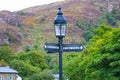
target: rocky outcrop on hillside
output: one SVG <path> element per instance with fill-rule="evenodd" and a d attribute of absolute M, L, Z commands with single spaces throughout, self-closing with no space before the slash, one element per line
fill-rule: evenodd
<path fill-rule="evenodd" d="M 1 12 L 0 13 L 0 24 L 7 24 L 13 26 L 22 26 L 23 25 L 22 18 L 22 17 L 15 12 L 3 11 Z"/>
<path fill-rule="evenodd" d="M 113 8 L 120 8 L 120 0 L 91 0 L 89 1 L 91 5 L 95 5 L 98 6 L 104 10 L 108 12 L 111 11 L 112 11 Z"/>
<path fill-rule="evenodd" d="M 12 27 L 8 26 L 10 27 L 6 26 L 0 26 L 0 46 L 3 45 L 10 45 L 11 43 L 20 44 L 21 44 L 21 37 L 22 37 L 20 33 L 17 28 Z"/>

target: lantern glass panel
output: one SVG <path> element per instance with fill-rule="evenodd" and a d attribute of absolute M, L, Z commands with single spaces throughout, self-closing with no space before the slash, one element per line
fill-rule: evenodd
<path fill-rule="evenodd" d="M 66 33 L 66 24 L 55 24 L 55 31 L 56 37 L 64 37 Z"/>

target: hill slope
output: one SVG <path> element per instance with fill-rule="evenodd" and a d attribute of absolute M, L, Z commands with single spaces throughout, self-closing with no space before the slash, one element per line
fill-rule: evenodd
<path fill-rule="evenodd" d="M 81 42 L 83 39 L 82 34 L 82 30 L 76 26 L 76 21 L 80 18 L 85 21 L 94 21 L 98 19 L 100 17 L 106 12 L 111 10 L 114 6 L 116 8 L 120 7 L 119 4 L 120 3 L 119 0 L 112 1 L 108 0 L 104 1 L 105 0 L 97 0 L 99 1 L 93 0 L 66 0 L 62 2 L 58 2 L 46 5 L 38 6 L 33 7 L 25 9 L 20 11 L 14 12 L 4 11 L 0 12 L 0 45 L 10 45 L 15 51 L 19 51 L 23 50 L 24 46 L 25 48 L 36 49 L 41 49 L 43 46 L 45 42 L 55 42 L 57 41 L 54 35 L 54 30 L 53 21 L 56 16 L 57 12 L 57 8 L 61 5 L 64 16 L 67 18 L 68 23 L 67 28 L 67 34 L 64 41 L 66 43 L 81 43 Z M 102 9 L 102 12 L 99 10 Z"/>

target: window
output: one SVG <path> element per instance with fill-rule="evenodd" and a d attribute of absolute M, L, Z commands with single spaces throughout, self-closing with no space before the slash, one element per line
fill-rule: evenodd
<path fill-rule="evenodd" d="M 13 75 L 11 73 L 8 77 L 8 80 L 13 80 Z"/>
<path fill-rule="evenodd" d="M 2 80 L 2 75 L 0 75 L 0 80 Z"/>

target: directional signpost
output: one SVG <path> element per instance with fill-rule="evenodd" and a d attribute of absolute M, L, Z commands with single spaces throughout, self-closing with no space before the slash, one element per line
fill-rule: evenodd
<path fill-rule="evenodd" d="M 85 47 L 81 44 L 63 44 L 63 49 L 62 47 L 64 53 L 65 52 L 78 52 L 83 50 L 84 48 Z M 59 48 L 58 44 L 52 43 L 45 43 L 44 48 L 47 53 L 55 53 L 59 52 Z"/>
<path fill-rule="evenodd" d="M 84 47 L 82 44 L 63 44 L 63 52 L 75 52 L 82 51 Z"/>
<path fill-rule="evenodd" d="M 45 43 L 44 47 L 45 51 L 49 54 L 50 53 L 59 53 L 59 80 L 62 80 L 62 56 L 62 52 L 76 52 L 82 51 L 84 48 L 85 47 L 81 44 L 61 44 L 61 48 L 59 45 L 59 42 L 58 44 L 52 43 Z M 63 51 L 61 52 L 59 51 Z"/>
<path fill-rule="evenodd" d="M 60 7 L 59 9 L 58 7 L 58 12 L 56 17 L 54 21 L 54 26 L 55 34 L 58 39 L 58 44 L 52 43 L 45 43 L 44 48 L 47 53 L 59 53 L 59 80 L 60 80 L 64 79 L 62 77 L 62 52 L 76 52 L 81 51 L 85 48 L 84 47 L 82 44 L 63 44 L 63 38 L 65 37 L 66 33 L 66 27 L 67 21 L 65 17 L 64 17 L 62 12 Z"/>
<path fill-rule="evenodd" d="M 59 50 L 58 44 L 52 43 L 45 43 L 44 48 L 47 53 L 57 53 Z"/>

